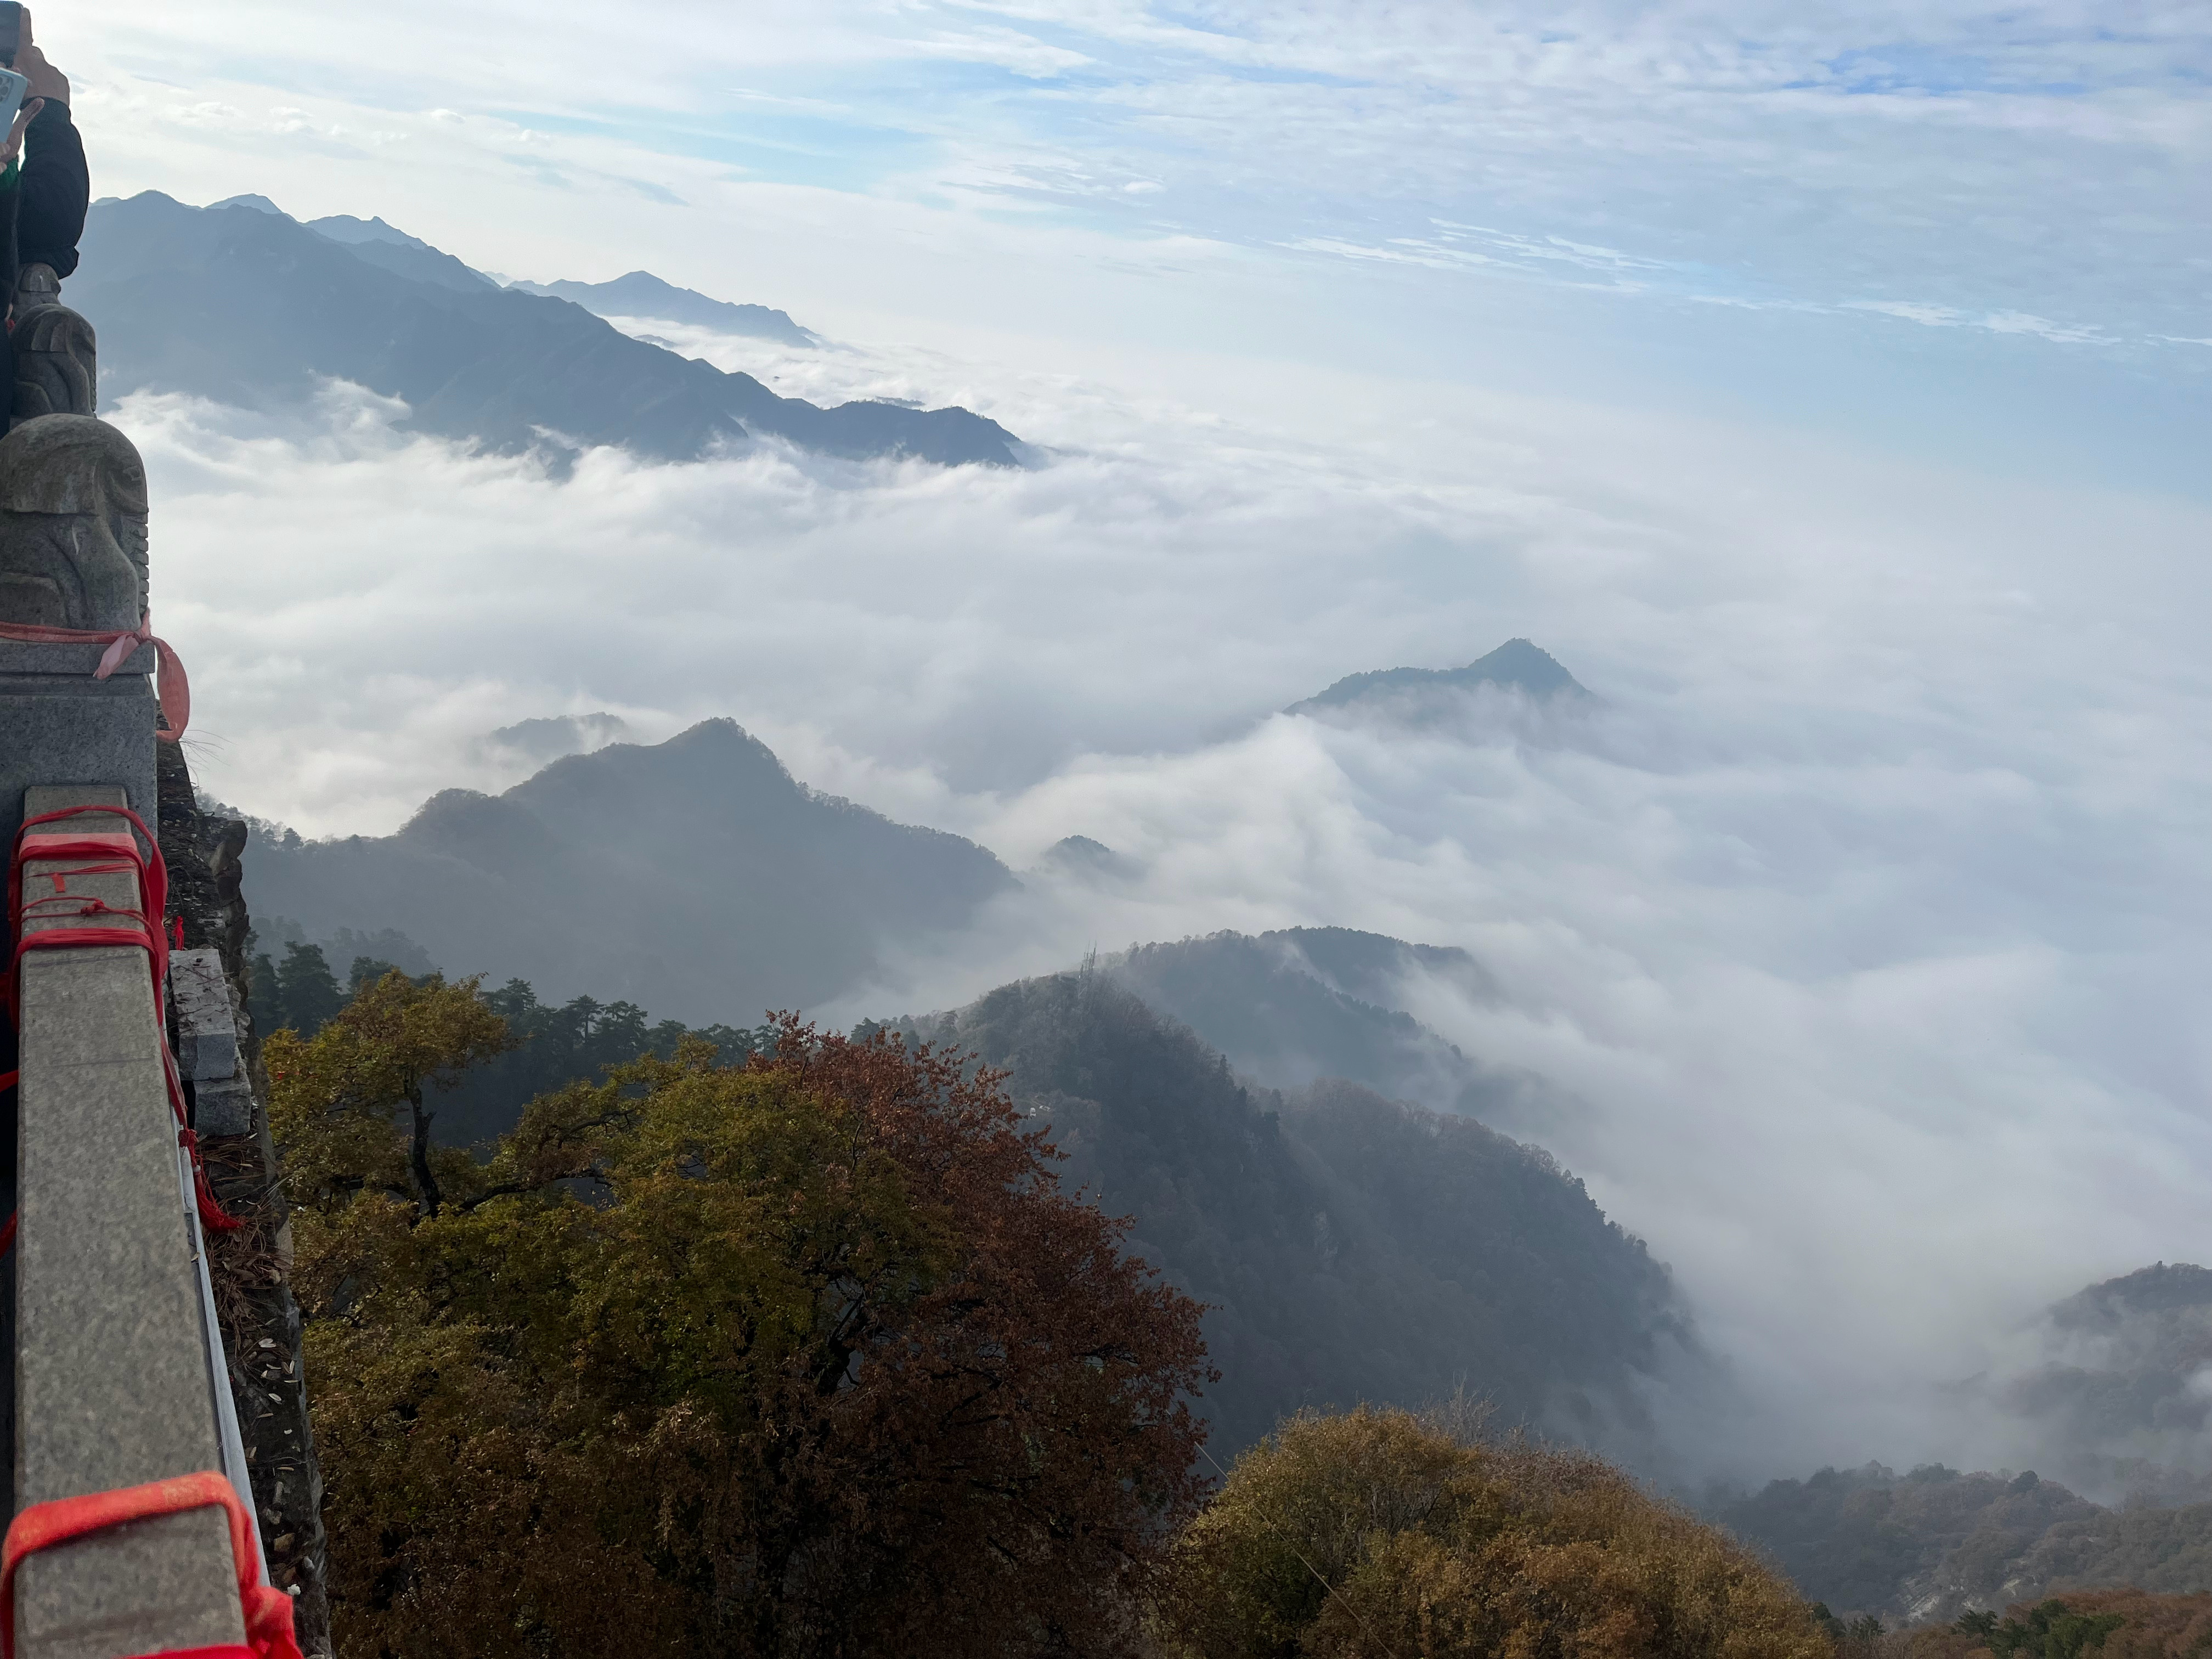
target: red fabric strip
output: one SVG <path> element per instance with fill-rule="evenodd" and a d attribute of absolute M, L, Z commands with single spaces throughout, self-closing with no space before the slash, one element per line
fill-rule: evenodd
<path fill-rule="evenodd" d="M 246 1655 L 247 1659 L 302 1659 L 294 1631 L 291 1597 L 259 1583 L 255 1564 L 252 1517 L 230 1481 L 220 1473 L 208 1472 L 33 1505 L 18 1513 L 0 1545 L 0 1659 L 13 1659 L 15 1632 L 15 1579 L 21 1561 L 28 1556 L 125 1523 L 216 1506 L 226 1511 L 247 1644 L 182 1651 L 191 1654 Z"/>
<path fill-rule="evenodd" d="M 167 874 L 159 845 L 141 818 L 128 808 L 81 806 L 27 818 L 10 864 L 9 914 L 15 944 L 6 980 L 10 1015 L 20 1024 L 21 963 L 24 955 L 32 950 L 108 945 L 147 951 L 155 992 L 152 1012 L 159 1026 L 161 989 L 166 981 L 169 948 L 167 930 L 155 921 L 167 908 Z M 195 1205 L 204 1225 L 218 1231 L 235 1231 L 245 1224 L 223 1210 L 210 1186 L 189 1119 L 182 1084 L 164 1031 L 160 1038 L 167 1091 L 181 1141 L 191 1153 Z M 144 911 L 125 910 L 93 898 L 76 898 L 65 892 L 65 878 L 70 875 L 113 872 L 133 868 L 139 873 Z M 108 858 L 118 851 L 127 855 L 128 865 L 108 863 L 48 872 L 56 881 L 58 894 L 27 901 L 21 896 L 26 865 L 84 856 Z M 27 934 L 24 921 L 74 898 L 77 915 L 106 915 L 128 920 L 132 927 L 52 927 Z M 144 839 L 148 851 L 142 856 L 136 839 L 120 831 L 58 831 L 32 835 L 38 826 L 105 812 L 125 818 Z"/>
<path fill-rule="evenodd" d="M 140 862 L 136 837 L 126 832 L 82 832 L 72 834 L 46 834 L 26 836 L 25 856 L 27 861 L 57 856 L 74 856 L 78 850 L 94 850 L 116 853 Z M 44 845 L 50 842 L 64 850 L 58 854 Z"/>
<path fill-rule="evenodd" d="M 153 644 L 158 653 L 156 681 L 157 701 L 168 728 L 155 734 L 163 741 L 177 742 L 189 725 L 191 699 L 188 678 L 172 646 L 152 634 L 149 611 L 136 629 L 108 631 L 69 629 L 42 625 L 0 623 L 0 639 L 29 643 L 102 644 L 108 647 L 93 678 L 103 680 L 111 677 L 141 644 Z"/>

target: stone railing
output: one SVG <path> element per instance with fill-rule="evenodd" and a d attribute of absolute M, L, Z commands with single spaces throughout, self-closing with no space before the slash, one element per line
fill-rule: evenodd
<path fill-rule="evenodd" d="M 0 847 L 15 848 L 26 819 L 66 808 L 129 808 L 157 838 L 175 873 L 173 908 L 153 922 L 184 934 L 165 988 L 154 985 L 146 950 L 106 944 L 29 951 L 20 964 L 10 1184 L 18 1226 L 1 1302 L 14 1359 L 1 1386 L 19 1516 L 28 1507 L 214 1470 L 225 1475 L 258 1522 L 251 1575 L 292 1596 L 302 1647 L 328 1653 L 319 1484 L 305 1409 L 297 1315 L 282 1275 L 289 1244 L 245 1001 L 244 915 L 236 862 L 244 830 L 202 814 L 179 745 L 158 743 L 154 647 L 143 646 L 104 678 L 100 646 L 0 640 Z M 49 271 L 26 271 L 14 331 L 16 419 L 0 445 L 0 623 L 106 633 L 137 629 L 149 609 L 149 502 L 145 469 L 129 438 L 96 416 L 97 351 L 91 327 L 63 306 Z M 237 1644 L 242 1638 L 239 1564 L 223 1510 L 202 1509 L 96 1532 L 27 1555 L 15 1576 L 15 1651 L 27 1659 L 87 1659 Z M 100 901 L 111 914 L 141 910 L 147 897 L 130 863 L 36 859 L 34 839 L 21 878 L 27 911 L 22 933 L 85 924 L 67 900 Z M 173 1063 L 218 1198 L 246 1225 L 217 1242 L 203 1236 L 169 1079 Z M 128 818 L 109 811 L 66 819 L 69 831 L 131 830 Z"/>

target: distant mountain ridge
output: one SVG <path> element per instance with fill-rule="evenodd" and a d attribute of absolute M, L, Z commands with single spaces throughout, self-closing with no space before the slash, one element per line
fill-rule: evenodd
<path fill-rule="evenodd" d="M 2212 1590 L 2212 1413 L 2203 1382 L 2212 1371 L 2212 1270 L 2190 1264 L 2160 1264 L 2088 1287 L 2051 1308 L 2037 1328 L 2039 1362 L 1958 1387 L 1958 1400 L 1978 1426 L 2012 1422 L 2033 1445 L 2040 1472 L 1965 1474 L 1936 1463 L 1900 1475 L 1877 1464 L 1771 1483 L 1759 1492 L 1709 1504 L 1712 1515 L 1771 1554 L 1805 1593 L 1841 1612 L 1876 1613 L 1889 1620 L 1947 1621 L 1966 1608 L 1990 1609 L 2074 1589 L 2126 1587 L 2178 1595 Z M 2080 1494 L 2083 1485 L 2116 1501 L 2109 1508 Z"/>
<path fill-rule="evenodd" d="M 355 256 L 410 281 L 426 282 L 468 295 L 499 290 L 500 283 L 455 258 L 375 218 L 365 222 L 343 215 L 311 222 L 307 228 L 349 249 Z"/>
<path fill-rule="evenodd" d="M 851 459 L 909 458 L 945 465 L 1018 465 L 1013 434 L 965 409 L 912 410 L 872 401 L 823 409 L 623 333 L 569 301 L 500 288 L 457 259 L 375 221 L 330 220 L 311 228 L 258 202 L 202 210 L 149 192 L 94 205 L 67 297 L 100 331 L 103 396 L 145 388 L 186 392 L 252 409 L 302 403 L 325 377 L 350 380 L 410 405 L 409 428 L 512 453 L 610 443 L 655 459 L 681 460 L 766 437 Z"/>
<path fill-rule="evenodd" d="M 516 290 L 569 301 L 599 316 L 642 318 L 702 326 L 740 336 L 771 339 L 791 346 L 807 347 L 820 343 L 814 335 L 797 325 L 786 312 L 753 304 L 734 304 L 669 283 L 648 272 L 636 270 L 611 282 L 593 283 L 562 280 L 544 284 L 517 280 L 508 285 Z"/>
<path fill-rule="evenodd" d="M 1769 1555 L 1808 1596 L 1846 1616 L 1872 1613 L 1889 1624 L 1948 1623 L 1966 1610 L 1995 1609 L 2079 1589 L 2131 1587 L 2160 1593 L 2188 1594 L 2212 1589 L 2212 1505 L 2105 1508 L 2035 1473 L 1968 1474 L 1932 1464 L 1901 1475 L 1878 1464 L 1855 1470 L 1824 1469 L 1808 1480 L 1774 1481 L 1757 1495 L 1713 1508 L 1712 1516 Z"/>
<path fill-rule="evenodd" d="M 1520 692 L 1536 701 L 1593 701 L 1590 693 L 1553 657 L 1526 639 L 1516 638 L 1464 667 L 1448 671 L 1406 667 L 1351 674 L 1316 696 L 1291 706 L 1285 712 L 1294 714 L 1389 704 L 1429 696 L 1492 687 Z"/>

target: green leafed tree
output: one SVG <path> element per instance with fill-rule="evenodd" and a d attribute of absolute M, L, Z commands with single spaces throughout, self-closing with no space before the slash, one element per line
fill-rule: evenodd
<path fill-rule="evenodd" d="M 294 1180 L 297 1287 L 308 1312 L 317 1435 L 325 1460 L 336 1626 L 342 1656 L 607 1656 L 1115 1655 L 1139 1650 L 1134 1609 L 1200 1488 L 1192 1467 L 1202 1435 L 1186 1396 L 1206 1380 L 1196 1307 L 1122 1252 L 1121 1226 L 1058 1188 L 1053 1152 L 1012 1113 L 994 1077 L 888 1036 L 855 1043 L 786 1023 L 771 1048 L 728 1066 L 702 1041 L 536 1100 L 483 1163 L 432 1148 L 433 1202 L 415 1165 L 411 1115 L 368 1103 L 496 1046 L 474 988 L 386 980 L 314 1039 L 272 1044 L 275 1120 Z"/>
<path fill-rule="evenodd" d="M 264 1043 L 264 1056 L 272 1082 L 271 1126 L 301 1154 L 290 1173 L 306 1191 L 325 1196 L 374 1184 L 385 1192 L 406 1192 L 423 1218 L 434 1218 L 444 1202 L 440 1169 L 465 1180 L 472 1165 L 464 1154 L 440 1152 L 434 1139 L 430 1091 L 514 1045 L 504 1021 L 484 1004 L 473 978 L 449 984 L 434 974 L 418 983 L 394 969 L 362 990 L 307 1038 L 295 1028 L 277 1031 Z M 284 983 L 292 986 L 289 952 Z"/>

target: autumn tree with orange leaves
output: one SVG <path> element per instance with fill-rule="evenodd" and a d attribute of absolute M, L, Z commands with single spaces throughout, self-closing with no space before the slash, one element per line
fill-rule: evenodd
<path fill-rule="evenodd" d="M 303 1044 L 276 1082 L 272 1118 L 308 1182 L 294 1218 L 318 1436 L 325 1460 L 335 1629 L 345 1659 L 630 1656 L 1116 1655 L 1141 1646 L 1136 1619 L 1176 1529 L 1198 1508 L 1202 1427 L 1187 1401 L 1207 1379 L 1196 1306 L 1123 1253 L 1123 1226 L 1059 1188 L 1054 1150 L 1013 1112 L 997 1076 L 885 1035 L 854 1042 L 785 1020 L 775 1051 L 726 1068 L 700 1043 L 535 1102 L 488 1162 L 442 1161 L 434 1214 L 376 1172 L 410 1160 L 316 1096 L 334 1073 Z"/>

